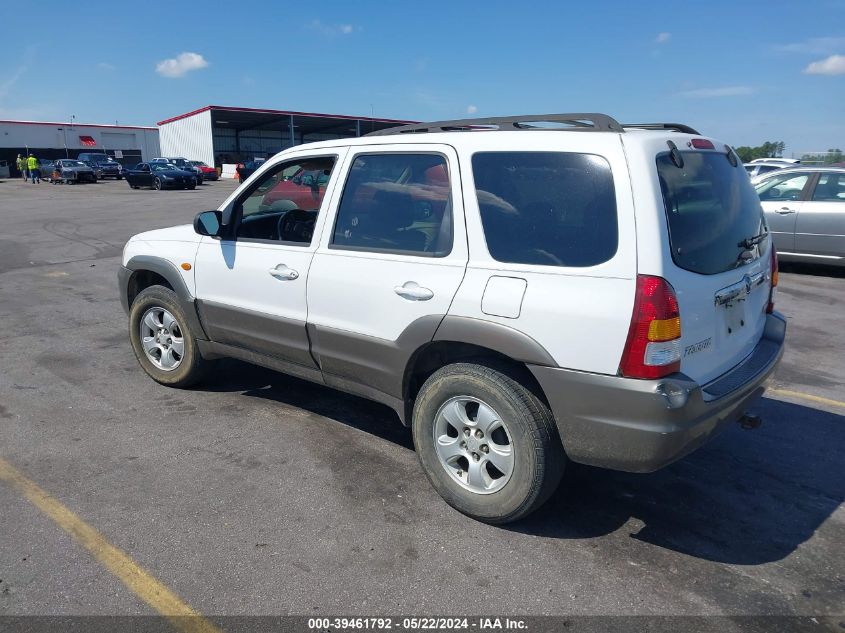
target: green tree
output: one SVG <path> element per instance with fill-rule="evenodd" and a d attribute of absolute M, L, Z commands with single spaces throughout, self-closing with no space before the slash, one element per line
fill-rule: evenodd
<path fill-rule="evenodd" d="M 742 146 L 734 149 L 742 161 L 746 163 L 759 158 L 768 158 L 781 157 L 785 148 L 785 143 L 781 141 L 772 142 L 768 141 L 757 147 Z"/>

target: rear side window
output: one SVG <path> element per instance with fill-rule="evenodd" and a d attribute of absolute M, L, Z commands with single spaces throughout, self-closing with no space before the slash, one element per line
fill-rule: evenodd
<path fill-rule="evenodd" d="M 438 154 L 398 154 L 367 154 L 356 157 L 351 167 L 338 210 L 330 248 L 365 251 L 390 252 L 430 257 L 443 257 L 451 252 L 453 235 L 452 213 L 448 171 L 445 157 Z"/>
<path fill-rule="evenodd" d="M 657 156 L 657 168 L 667 217 L 673 261 L 681 268 L 701 274 L 716 274 L 733 269 L 742 263 L 740 256 L 746 249 L 742 244 L 744 240 L 758 236 L 766 230 L 760 201 L 745 174 L 737 167 L 733 167 L 724 154 L 715 152 L 681 152 L 683 167 L 676 167 L 668 152 Z"/>
<path fill-rule="evenodd" d="M 488 250 L 493 258 L 501 262 L 555 266 L 584 267 L 598 265 L 612 258 L 618 247 L 617 210 L 612 173 L 608 162 L 602 157 L 587 154 L 556 152 L 483 152 L 473 155 L 472 164 L 478 202 Z"/>
<path fill-rule="evenodd" d="M 823 173 L 820 176 L 812 197 L 812 201 L 845 202 L 845 175 L 834 173 Z"/>

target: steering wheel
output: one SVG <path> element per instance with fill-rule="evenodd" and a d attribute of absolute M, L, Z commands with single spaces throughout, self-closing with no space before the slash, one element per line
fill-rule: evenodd
<path fill-rule="evenodd" d="M 289 211 L 280 217 L 277 226 L 277 234 L 280 241 L 289 241 L 310 243 L 313 233 L 315 213 L 296 208 Z"/>

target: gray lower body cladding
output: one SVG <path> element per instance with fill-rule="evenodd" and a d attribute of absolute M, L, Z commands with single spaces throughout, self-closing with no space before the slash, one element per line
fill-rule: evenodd
<path fill-rule="evenodd" d="M 554 413 L 567 456 L 575 462 L 630 472 L 652 472 L 692 452 L 730 423 L 738 420 L 762 395 L 766 379 L 771 375 L 782 356 L 786 321 L 778 314 L 768 316 L 764 335 L 752 354 L 736 367 L 705 386 L 679 374 L 659 380 L 640 380 L 586 373 L 557 368 L 528 365 L 542 387 Z"/>
<path fill-rule="evenodd" d="M 661 380 L 640 380 L 588 373 L 554 367 L 547 352 L 519 332 L 483 321 L 434 315 L 416 320 L 395 342 L 194 300 L 171 263 L 154 257 L 136 257 L 118 272 L 121 302 L 128 313 L 128 291 L 134 268 L 156 271 L 170 281 L 195 331 L 210 340 L 199 343 L 205 357 L 231 356 L 379 401 L 393 408 L 406 424 L 410 422 L 403 384 L 406 368 L 416 352 L 430 342 L 473 342 L 525 363 L 540 385 L 553 411 L 567 455 L 575 462 L 631 472 L 652 472 L 692 452 L 726 425 L 740 418 L 763 393 L 765 382 L 782 356 L 786 322 L 778 315 L 769 315 L 763 337 L 752 354 L 735 368 L 704 386 L 679 373 Z"/>

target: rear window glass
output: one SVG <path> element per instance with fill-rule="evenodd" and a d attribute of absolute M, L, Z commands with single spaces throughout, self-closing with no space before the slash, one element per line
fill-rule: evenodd
<path fill-rule="evenodd" d="M 484 152 L 473 155 L 472 164 L 478 202 L 488 249 L 492 257 L 500 262 L 556 266 L 585 267 L 601 264 L 614 256 L 618 243 L 617 211 L 612 173 L 608 162 L 602 157 L 587 154 L 554 152 Z"/>
<path fill-rule="evenodd" d="M 764 232 L 765 224 L 759 199 L 745 174 L 740 168 L 732 166 L 723 153 L 707 152 L 682 152 L 683 168 L 675 166 L 668 152 L 657 156 L 657 167 L 668 223 L 673 261 L 680 267 L 701 274 L 717 274 L 737 267 L 743 261 L 738 258 L 746 249 L 740 243 Z"/>

